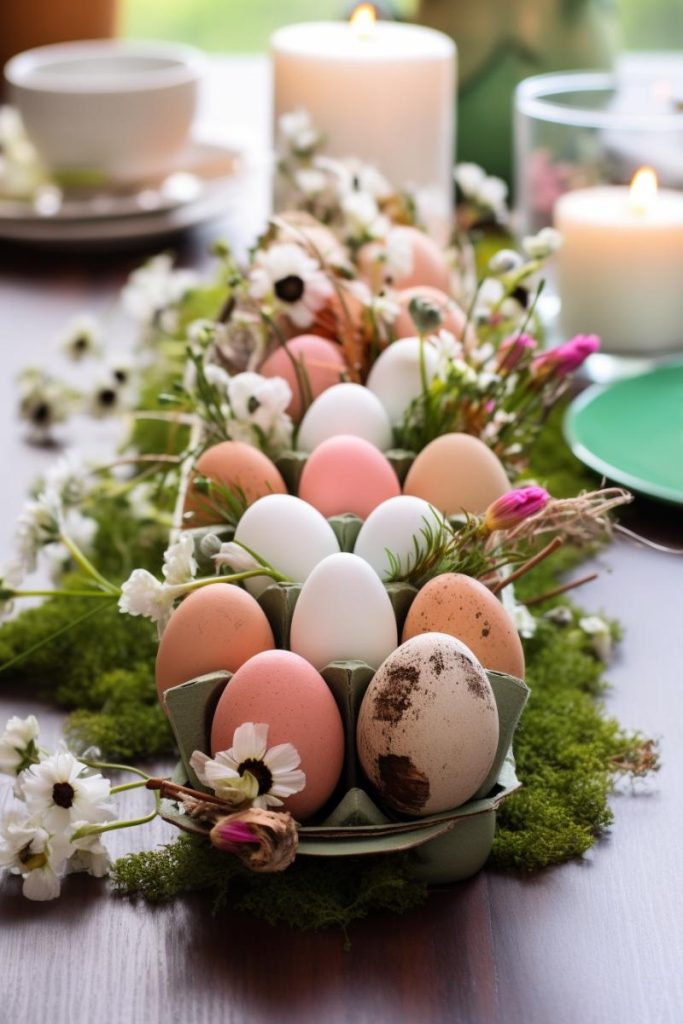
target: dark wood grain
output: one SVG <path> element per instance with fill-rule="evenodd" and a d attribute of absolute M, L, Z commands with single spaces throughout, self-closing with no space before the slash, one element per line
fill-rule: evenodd
<path fill-rule="evenodd" d="M 345 952 L 339 934 L 305 935 L 230 914 L 212 918 L 206 900 L 196 896 L 158 909 L 111 898 L 102 883 L 77 876 L 67 881 L 64 900 L 49 905 L 25 902 L 14 880 L 6 880 L 0 889 L 0 1020 L 25 1024 L 153 1024 L 170 1020 L 188 1024 L 279 1024 L 283 1022 L 339 1024 L 589 1024 L 678 1024 L 683 1018 L 683 891 L 680 866 L 683 820 L 680 780 L 683 776 L 683 561 L 618 541 L 599 559 L 600 579 L 581 593 L 585 607 L 620 617 L 626 636 L 612 669 L 608 707 L 626 724 L 662 738 L 664 766 L 653 784 L 614 796 L 616 821 L 611 833 L 583 860 L 526 880 L 485 871 L 467 883 L 434 892 L 425 908 L 403 919 L 383 914 L 350 928 L 351 952 Z M 55 456 L 53 451 L 28 448 L 13 415 L 13 376 L 28 361 L 54 361 L 50 341 L 66 319 L 86 306 L 104 312 L 124 275 L 140 257 L 112 256 L 91 259 L 37 254 L 0 248 L 0 421 L 2 488 L 0 552 L 7 553 L 12 524 L 30 480 Z M 207 106 L 214 120 L 263 146 L 266 118 L 264 67 L 256 61 L 228 65 L 214 81 Z M 211 235 L 227 231 L 239 247 L 264 213 L 264 182 L 254 173 L 252 198 L 237 219 L 213 226 L 183 244 L 184 261 L 195 262 Z M 637 526 L 683 545 L 680 513 L 636 502 Z M 0 689 L 0 721 L 12 713 L 39 712 L 48 743 L 59 736 L 61 716 L 19 694 Z M 114 855 L 167 840 L 171 831 L 157 822 L 143 831 L 113 834 L 109 844 Z M 111 427 L 85 430 L 77 423 L 73 439 L 90 450 L 112 443 Z M 142 810 L 147 796 L 137 792 L 125 803 L 131 811 Z M 125 339 L 126 324 L 115 320 L 115 332 Z"/>

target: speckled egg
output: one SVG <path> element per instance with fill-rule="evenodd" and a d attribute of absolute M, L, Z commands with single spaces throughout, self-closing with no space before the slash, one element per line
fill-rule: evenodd
<path fill-rule="evenodd" d="M 400 338 L 407 337 L 415 333 L 416 328 L 409 311 L 410 302 L 415 298 L 425 299 L 440 309 L 443 318 L 441 327 L 454 335 L 458 340 L 462 340 L 467 318 L 466 314 L 444 291 L 425 285 L 404 289 L 398 293 L 397 298 L 401 311 L 393 325 L 396 337 Z"/>
<path fill-rule="evenodd" d="M 297 446 L 301 451 L 310 452 L 328 438 L 341 434 L 361 437 L 382 451 L 390 448 L 392 444 L 392 429 L 387 413 L 376 395 L 367 388 L 355 383 L 347 382 L 338 384 L 328 389 L 313 402 L 303 417 L 297 439 Z"/>
<path fill-rule="evenodd" d="M 479 438 L 463 433 L 449 433 L 436 438 L 419 453 L 409 470 L 404 483 L 404 493 L 421 497 L 447 516 L 463 513 L 482 514 L 490 504 L 511 488 L 504 469 L 498 458 Z"/>
<path fill-rule="evenodd" d="M 290 647 L 320 670 L 333 660 L 360 660 L 376 669 L 398 644 L 396 620 L 388 593 L 370 566 L 355 554 L 339 553 L 327 557 L 315 567 L 304 584 L 294 610 L 291 626 Z"/>
<path fill-rule="evenodd" d="M 384 242 L 367 243 L 358 253 L 358 263 L 361 276 L 365 278 L 374 290 L 387 284 L 399 290 L 419 285 L 428 285 L 448 293 L 450 284 L 450 271 L 444 252 L 434 240 L 424 232 L 412 226 L 397 226 L 392 229 Z"/>
<path fill-rule="evenodd" d="M 445 573 L 432 579 L 419 591 L 412 604 L 404 624 L 403 635 L 404 641 L 422 633 L 436 632 L 449 634 L 466 644 L 486 669 L 495 670 L 520 678 L 524 677 L 524 653 L 518 633 L 511 616 L 494 594 L 479 581 L 462 574 Z"/>
<path fill-rule="evenodd" d="M 372 680 L 364 696 L 358 716 L 357 740 L 360 763 L 382 802 L 401 813 L 420 817 L 459 807 L 475 794 L 488 774 L 496 753 L 499 729 L 495 698 L 484 669 L 469 648 L 454 638 L 441 633 L 425 633 L 406 641 L 386 659 Z"/>
<path fill-rule="evenodd" d="M 422 380 L 420 362 L 421 343 L 417 337 L 398 339 L 388 346 L 375 361 L 367 379 L 367 386 L 378 398 L 384 407 L 393 425 L 400 424 L 408 407 L 422 392 Z M 438 357 L 435 347 L 427 340 L 422 343 L 427 382 L 430 383 L 436 374 Z"/>
<path fill-rule="evenodd" d="M 289 579 L 296 582 L 303 582 L 312 570 L 323 558 L 339 551 L 339 544 L 332 528 L 323 515 L 307 502 L 288 494 L 284 495 L 269 495 L 260 499 L 247 509 L 240 520 L 235 532 L 235 540 L 254 552 Z M 267 577 L 256 577 L 245 580 L 245 587 L 257 597 L 272 581 Z"/>
<path fill-rule="evenodd" d="M 174 611 L 160 639 L 156 661 L 156 680 L 159 696 L 169 688 L 207 673 L 220 670 L 234 672 L 255 654 L 274 648 L 274 637 L 267 618 L 256 600 L 249 594 L 235 585 L 216 583 L 190 593 Z"/>
<path fill-rule="evenodd" d="M 287 490 L 280 472 L 265 454 L 253 446 L 239 441 L 224 441 L 205 450 L 197 461 L 194 472 L 215 482 L 234 494 L 239 502 L 243 495 L 248 505 L 268 494 L 285 494 Z M 222 522 L 226 519 L 223 509 L 227 498 L 218 493 L 214 495 L 204 494 L 190 486 L 186 498 L 184 508 L 184 521 L 186 526 L 193 527 Z"/>
<path fill-rule="evenodd" d="M 338 435 L 327 440 L 318 446 L 308 459 L 302 473 L 299 486 L 299 497 L 310 504 L 326 517 L 342 513 L 353 513 L 364 519 L 383 501 L 400 494 L 400 485 L 395 471 L 383 454 L 367 441 L 348 435 Z"/>
<path fill-rule="evenodd" d="M 264 723 L 268 724 L 268 747 L 286 743 L 292 743 L 301 757 L 301 768 L 306 776 L 306 784 L 303 790 L 285 800 L 284 807 L 298 819 L 305 819 L 317 811 L 331 796 L 340 777 L 344 756 L 344 735 L 341 717 L 333 696 L 320 674 L 303 658 L 291 652 L 276 650 L 258 654 L 243 665 L 230 680 L 217 705 L 211 729 L 211 748 L 214 753 L 231 748 L 235 729 L 245 722 Z"/>
<path fill-rule="evenodd" d="M 305 369 L 312 398 L 316 397 L 326 389 L 340 382 L 348 369 L 341 347 L 328 339 L 309 334 L 296 337 L 279 347 L 266 358 L 258 371 L 265 377 L 280 377 L 285 379 L 292 392 L 292 398 L 287 411 L 296 423 L 301 417 L 303 409 L 301 389 L 298 375 L 293 364 L 294 359 Z"/>

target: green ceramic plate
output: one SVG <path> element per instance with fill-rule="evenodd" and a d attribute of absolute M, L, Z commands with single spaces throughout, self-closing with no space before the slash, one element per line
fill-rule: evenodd
<path fill-rule="evenodd" d="M 565 435 L 574 454 L 588 466 L 612 480 L 638 492 L 670 503 L 683 504 L 683 362 L 660 366 L 653 371 L 604 386 L 593 386 L 577 397 L 568 409 L 564 424 Z"/>

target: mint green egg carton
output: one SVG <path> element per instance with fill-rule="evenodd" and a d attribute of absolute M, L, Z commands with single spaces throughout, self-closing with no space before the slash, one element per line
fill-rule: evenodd
<path fill-rule="evenodd" d="M 530 691 L 522 680 L 492 670 L 487 673 L 495 697 L 499 720 L 499 741 L 493 764 L 479 791 L 466 803 L 452 810 L 420 818 L 399 818 L 394 812 L 382 807 L 367 787 L 356 754 L 356 721 L 362 698 L 374 674 L 373 668 L 360 661 L 337 661 L 326 666 L 321 673 L 337 702 L 345 730 L 345 759 L 340 783 L 328 806 L 312 821 L 300 825 L 298 855 L 316 857 L 367 856 L 410 851 L 413 875 L 432 884 L 459 881 L 477 872 L 487 860 L 493 843 L 497 807 L 519 786 L 512 753 L 513 736 Z M 181 757 L 175 778 L 203 790 L 188 761 L 195 750 L 210 752 L 210 728 L 217 702 L 232 676 L 227 672 L 214 672 L 167 690 L 163 697 Z M 288 647 L 289 627 L 300 586 L 275 584 L 265 590 L 259 600 L 271 623 L 278 646 Z M 416 590 L 406 585 L 387 586 L 400 627 Z M 162 815 L 178 827 L 191 831 L 206 831 L 166 801 Z"/>

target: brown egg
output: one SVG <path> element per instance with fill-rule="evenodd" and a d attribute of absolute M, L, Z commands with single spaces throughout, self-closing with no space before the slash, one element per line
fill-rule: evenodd
<path fill-rule="evenodd" d="M 312 399 L 314 399 L 326 389 L 342 381 L 347 370 L 347 366 L 342 349 L 339 344 L 313 334 L 298 335 L 274 350 L 264 361 L 259 372 L 266 377 L 280 377 L 285 379 L 293 393 L 287 411 L 297 423 L 303 413 L 303 403 L 299 378 L 293 362 L 295 360 L 305 369 Z"/>
<path fill-rule="evenodd" d="M 431 286 L 448 294 L 450 287 L 450 271 L 444 252 L 434 240 L 424 232 L 412 226 L 396 226 L 391 230 L 387 243 L 369 242 L 358 251 L 357 261 L 360 275 L 368 281 L 374 292 L 387 283 L 399 290 L 416 286 Z M 406 265 L 400 272 L 388 270 L 385 255 L 388 247 L 390 254 L 393 248 L 403 250 L 402 255 L 407 254 Z"/>
<path fill-rule="evenodd" d="M 287 488 L 279 471 L 266 455 L 252 445 L 237 441 L 225 441 L 206 449 L 195 464 L 195 473 L 214 481 L 235 494 L 240 501 L 242 493 L 248 506 L 259 498 L 272 493 L 287 494 Z M 220 507 L 226 503 L 220 494 L 212 495 L 202 493 L 191 486 L 188 490 L 184 507 L 185 525 L 191 527 L 208 525 L 225 521 L 225 515 Z"/>
<path fill-rule="evenodd" d="M 415 334 L 416 329 L 409 312 L 409 304 L 413 298 L 423 298 L 437 306 L 441 310 L 443 318 L 441 327 L 454 335 L 458 340 L 462 340 L 467 318 L 465 312 L 442 290 L 425 285 L 404 289 L 397 294 L 397 301 L 401 308 L 401 312 L 393 324 L 394 331 L 397 338 L 407 337 Z M 471 327 L 467 330 L 467 341 L 473 340 L 474 333 Z"/>
<path fill-rule="evenodd" d="M 234 672 L 255 654 L 275 648 L 273 633 L 264 612 L 254 598 L 236 585 L 217 583 L 202 588 L 188 595 L 173 613 L 161 637 L 156 660 L 156 679 L 159 696 L 168 688 L 208 673 L 220 670 Z"/>
<path fill-rule="evenodd" d="M 466 644 L 485 668 L 523 678 L 525 665 L 522 644 L 511 616 L 491 591 L 477 580 L 462 574 L 445 573 L 432 579 L 419 591 L 412 604 L 405 621 L 402 638 L 403 642 L 419 634 L 433 632 L 449 634 Z"/>
<path fill-rule="evenodd" d="M 482 514 L 488 505 L 510 489 L 510 484 L 504 469 L 498 458 L 479 438 L 463 433 L 449 433 L 436 438 L 419 453 L 409 470 L 403 488 L 404 493 L 421 497 L 447 516 L 463 513 Z"/>

